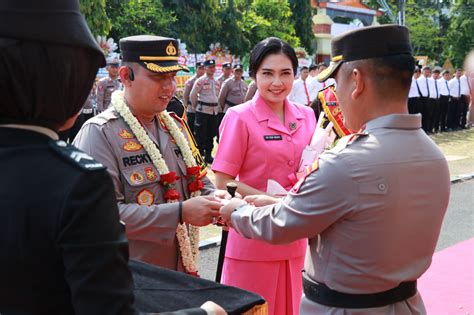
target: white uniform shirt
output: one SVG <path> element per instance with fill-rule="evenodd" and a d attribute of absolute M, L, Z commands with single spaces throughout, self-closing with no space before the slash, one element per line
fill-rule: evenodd
<path fill-rule="evenodd" d="M 437 80 L 437 83 L 440 96 L 450 96 L 450 92 L 449 85 L 448 81 L 443 78 L 441 78 Z"/>
<path fill-rule="evenodd" d="M 408 96 L 408 98 L 415 98 L 420 96 L 416 83 L 418 82 L 416 80 L 413 76 L 412 79 Z"/>
<path fill-rule="evenodd" d="M 432 78 L 428 78 L 429 94 L 430 94 L 429 97 L 433 99 L 435 99 L 439 98 L 439 92 L 437 89 L 437 87 L 434 79 Z"/>
<path fill-rule="evenodd" d="M 454 97 L 459 98 L 461 94 L 461 92 L 460 79 L 459 79 L 455 77 L 449 81 L 449 83 L 450 95 Z"/>
<path fill-rule="evenodd" d="M 420 91 L 422 97 L 429 97 L 430 92 L 428 86 L 429 85 L 428 80 L 424 75 L 421 75 L 417 80 Z"/>
<path fill-rule="evenodd" d="M 292 90 L 288 98 L 290 101 L 304 105 L 308 105 L 309 104 L 311 100 L 310 98 L 308 86 L 306 82 L 300 78 L 294 81 Z"/>

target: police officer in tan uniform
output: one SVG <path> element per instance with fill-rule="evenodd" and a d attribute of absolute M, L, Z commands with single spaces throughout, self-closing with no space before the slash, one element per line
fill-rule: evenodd
<path fill-rule="evenodd" d="M 175 39 L 155 36 L 132 36 L 120 40 L 123 63 L 119 70 L 119 74 L 124 86 L 124 91 L 117 91 L 117 103 L 87 122 L 76 137 L 74 144 L 94 157 L 106 166 L 113 179 L 121 220 L 125 222 L 130 245 L 130 254 L 132 258 L 179 271 L 185 271 L 176 233 L 178 223 L 183 222 L 198 226 L 208 225 L 217 216 L 220 203 L 214 196 L 214 187 L 207 177 L 202 177 L 203 186 L 200 190 L 202 196 L 190 198 L 190 176 L 179 145 L 159 116 L 166 108 L 176 89 L 175 72 L 188 69 L 178 63 L 178 43 Z M 174 184 L 174 189 L 179 195 L 179 202 L 167 203 L 169 188 L 168 182 L 163 182 L 155 161 L 160 161 L 159 157 L 151 154 L 119 112 L 116 107 L 124 101 L 138 122 L 145 130 L 147 136 L 157 148 L 170 172 L 175 172 L 177 178 Z M 176 116 L 172 116 L 179 129 L 188 138 L 181 120 Z"/>
<path fill-rule="evenodd" d="M 332 42 L 332 64 L 317 77 L 321 82 L 331 76 L 337 80 L 337 92 L 346 127 L 351 130 L 361 130 L 356 134 L 341 138 L 337 146 L 320 157 L 286 197 L 280 200 L 266 196 L 247 196 L 245 201 L 234 199 L 221 209 L 222 218 L 245 237 L 267 241 L 276 244 L 288 243 L 301 238 L 308 238 L 309 245 L 303 275 L 303 294 L 299 314 L 391 314 L 427 314 L 415 282 L 430 266 L 449 199 L 450 181 L 447 163 L 443 154 L 421 129 L 420 114 L 410 115 L 407 110 L 407 98 L 414 66 L 407 27 L 395 25 L 384 25 L 357 29 L 334 38 Z"/>
<path fill-rule="evenodd" d="M 226 62 L 222 64 L 222 69 L 223 73 L 217 78 L 218 83 L 219 82 L 221 89 L 222 89 L 224 82 L 232 77 L 233 73 L 233 68 L 231 63 L 227 62 Z M 224 116 L 223 106 L 222 108 L 219 103 L 218 112 L 218 117 L 217 128 L 218 128 Z"/>
<path fill-rule="evenodd" d="M 96 99 L 97 113 L 100 113 L 107 109 L 110 105 L 111 100 L 111 96 L 114 91 L 121 89 L 121 86 L 118 75 L 118 71 L 120 62 L 118 56 L 115 56 L 107 58 L 107 64 L 106 69 L 108 73 L 108 76 L 100 79 L 97 85 L 96 95 Z"/>
<path fill-rule="evenodd" d="M 236 64 L 233 68 L 234 72 L 234 76 L 226 80 L 223 85 L 219 94 L 218 103 L 224 114 L 228 108 L 243 103 L 245 96 L 247 92 L 248 88 L 247 84 L 242 80 L 243 68 L 241 64 Z"/>
<path fill-rule="evenodd" d="M 201 155 L 205 157 L 206 163 L 212 163 L 213 159 L 211 154 L 213 147 L 213 139 L 217 134 L 218 122 L 217 118 L 218 112 L 218 97 L 220 89 L 220 85 L 218 81 L 214 79 L 215 67 L 215 60 L 207 60 L 205 63 L 205 68 L 206 74 L 198 79 L 195 83 L 191 92 L 190 98 L 193 108 L 196 112 L 195 121 L 195 130 L 196 138 Z"/>
<path fill-rule="evenodd" d="M 185 82 L 185 87 L 183 97 L 183 105 L 185 106 L 187 114 L 187 121 L 188 125 L 194 135 L 195 111 L 192 106 L 189 98 L 193 87 L 197 79 L 205 74 L 204 62 L 196 62 L 196 74 L 190 78 Z"/>
<path fill-rule="evenodd" d="M 244 102 L 246 102 L 252 99 L 255 94 L 257 90 L 257 86 L 255 81 L 253 79 L 252 82 L 249 84 L 246 95 L 245 94 Z"/>

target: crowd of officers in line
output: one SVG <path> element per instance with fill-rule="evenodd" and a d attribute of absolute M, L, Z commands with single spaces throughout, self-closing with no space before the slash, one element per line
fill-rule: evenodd
<path fill-rule="evenodd" d="M 456 69 L 453 75 L 449 70 L 436 67 L 432 70 L 428 65 L 421 69 L 417 67 L 414 72 L 408 98 L 408 107 L 409 113 L 421 113 L 422 117 L 422 128 L 427 134 L 465 129 L 471 126 L 472 122 L 467 116 L 470 101 L 470 92 L 472 88 L 469 83 L 465 74 L 463 74 L 461 68 Z"/>
<path fill-rule="evenodd" d="M 185 82 L 182 102 L 186 111 L 187 122 L 196 139 L 200 152 L 206 163 L 211 164 L 213 160 L 212 154 L 215 136 L 218 142 L 218 128 L 228 108 L 245 102 L 253 98 L 256 91 L 256 85 L 253 80 L 249 85 L 243 80 L 243 68 L 241 64 L 223 63 L 222 68 L 222 74 L 215 79 L 216 64 L 214 59 L 203 62 L 196 62 L 196 73 Z M 470 101 L 470 92 L 472 87 L 460 68 L 456 69 L 453 77 L 449 70 L 436 67 L 432 70 L 428 65 L 421 69 L 417 66 L 414 72 L 408 100 L 408 109 L 411 114 L 421 113 L 422 117 L 422 128 L 427 134 L 464 129 L 472 126 L 473 121 L 467 117 Z M 110 107 L 111 96 L 114 91 L 122 89 L 118 76 L 118 69 L 121 61 L 116 57 L 107 60 L 107 68 L 108 76 L 101 78 L 94 86 L 75 124 L 71 129 L 60 134 L 61 139 L 72 141 L 82 125 L 86 120 Z M 325 62 L 309 66 L 300 67 L 299 76 L 294 82 L 292 91 L 288 97 L 290 101 L 305 105 L 310 105 L 320 91 L 326 87 L 335 84 L 333 78 L 321 83 L 316 79 L 317 75 L 327 68 Z"/>

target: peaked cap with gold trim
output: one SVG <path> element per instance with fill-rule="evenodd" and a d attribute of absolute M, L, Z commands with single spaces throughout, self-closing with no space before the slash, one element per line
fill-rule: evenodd
<path fill-rule="evenodd" d="M 148 35 L 141 35 L 122 38 L 119 42 L 123 62 L 135 62 L 152 72 L 161 73 L 175 72 L 180 70 L 189 71 L 187 67 L 178 63 L 179 55 L 179 48 L 178 41 L 172 38 Z"/>
<path fill-rule="evenodd" d="M 332 58 L 329 67 L 321 72 L 317 77 L 318 81 L 322 82 L 336 75 L 336 71 L 343 62 L 365 59 L 384 57 L 394 55 L 412 55 L 412 48 L 410 43 L 408 30 L 405 26 L 395 25 L 376 26 L 364 27 L 344 33 L 334 38 L 331 43 L 331 52 Z"/>

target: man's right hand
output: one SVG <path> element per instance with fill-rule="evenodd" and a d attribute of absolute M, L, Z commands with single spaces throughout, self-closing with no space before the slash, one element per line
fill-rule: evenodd
<path fill-rule="evenodd" d="M 214 196 L 197 196 L 189 199 L 183 202 L 182 207 L 182 220 L 187 223 L 197 226 L 204 226 L 209 224 L 213 222 L 213 217 L 219 217 L 219 210 L 222 205 Z"/>

